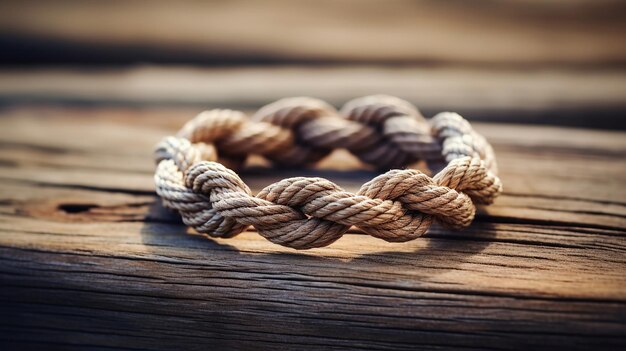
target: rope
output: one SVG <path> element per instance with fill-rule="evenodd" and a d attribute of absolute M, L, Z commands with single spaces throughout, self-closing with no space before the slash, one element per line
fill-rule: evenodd
<path fill-rule="evenodd" d="M 297 249 L 307 249 L 326 246 L 340 238 L 353 225 L 372 236 L 393 242 L 409 241 L 423 235 L 434 221 L 453 229 L 461 229 L 470 225 L 476 213 L 475 204 L 491 204 L 502 190 L 493 150 L 487 141 L 473 130 L 469 123 L 456 113 L 444 112 L 427 121 L 412 104 L 394 97 L 376 95 L 351 100 L 339 111 L 321 100 L 305 97 L 283 99 L 262 107 L 250 118 L 238 111 L 218 109 L 203 112 L 183 126 L 176 136 L 167 137 L 158 144 L 155 153 L 157 167 L 155 176 L 156 190 L 165 207 L 178 211 L 184 223 L 199 232 L 215 237 L 233 237 L 252 225 L 264 237 L 274 243 Z M 238 167 L 242 165 L 249 154 L 259 154 L 279 165 L 300 166 L 313 164 L 338 148 L 345 148 L 364 162 L 389 171 L 364 184 L 356 194 L 345 191 L 331 181 L 321 178 L 296 177 L 282 180 L 268 186 L 255 196 L 237 174 L 216 160 Z M 400 168 L 422 159 L 436 175 L 432 178 L 417 170 Z"/>

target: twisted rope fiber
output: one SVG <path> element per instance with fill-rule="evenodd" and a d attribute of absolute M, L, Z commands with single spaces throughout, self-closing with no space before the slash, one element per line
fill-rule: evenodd
<path fill-rule="evenodd" d="M 283 99 L 265 106 L 250 118 L 238 111 L 218 109 L 203 112 L 183 126 L 176 136 L 165 137 L 156 147 L 156 190 L 165 207 L 178 211 L 184 223 L 199 232 L 216 237 L 233 237 L 252 225 L 264 237 L 274 243 L 298 249 L 306 249 L 327 246 L 342 236 L 353 225 L 372 236 L 393 242 L 409 241 L 425 233 L 434 221 L 455 230 L 469 226 L 475 215 L 475 204 L 490 204 L 502 191 L 493 150 L 487 141 L 473 130 L 468 122 L 457 114 L 448 112 L 441 113 L 427 121 L 413 105 L 395 97 L 376 95 L 351 100 L 339 111 L 321 100 L 305 97 Z M 364 184 L 356 194 L 345 191 L 333 182 L 322 178 L 298 177 L 285 179 L 268 186 L 255 196 L 235 172 L 216 160 L 240 167 L 249 154 L 260 154 L 278 165 L 301 166 L 315 163 L 337 148 L 346 149 L 363 161 L 382 169 L 392 169 Z M 399 169 L 422 159 L 435 174 L 433 178 L 415 169 Z"/>

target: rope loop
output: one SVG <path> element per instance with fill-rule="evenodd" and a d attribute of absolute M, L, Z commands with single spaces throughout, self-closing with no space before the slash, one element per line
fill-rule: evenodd
<path fill-rule="evenodd" d="M 217 109 L 203 112 L 185 124 L 177 135 L 164 138 L 155 149 L 156 170 L 155 177 L 156 190 L 165 207 L 179 212 L 185 224 L 200 232 L 216 237 L 233 237 L 253 225 L 263 237 L 277 244 L 298 249 L 307 249 L 326 246 L 337 240 L 353 225 L 368 234 L 392 242 L 411 241 L 426 232 L 433 222 L 457 230 L 469 227 L 476 213 L 475 204 L 490 204 L 502 191 L 493 150 L 484 137 L 474 131 L 469 122 L 456 113 L 444 112 L 427 121 L 410 102 L 392 96 L 376 95 L 352 99 L 339 111 L 324 101 L 307 97 L 286 98 L 264 106 L 249 119 L 240 111 Z M 293 177 L 271 184 L 255 196 L 237 174 L 222 163 L 242 165 L 249 154 L 262 155 L 276 164 L 302 166 L 315 163 L 337 148 L 347 149 L 364 162 L 388 171 L 365 183 L 356 194 L 346 191 L 328 179 L 313 177 Z M 435 174 L 433 178 L 416 169 L 398 169 L 422 159 Z"/>

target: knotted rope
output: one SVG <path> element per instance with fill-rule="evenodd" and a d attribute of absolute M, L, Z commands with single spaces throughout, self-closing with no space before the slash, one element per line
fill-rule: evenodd
<path fill-rule="evenodd" d="M 483 137 L 475 132 L 467 121 L 457 114 L 444 112 L 427 121 L 414 106 L 403 100 L 388 96 L 368 96 L 350 101 L 339 112 L 323 101 L 305 97 L 283 99 L 265 106 L 250 118 L 238 111 L 219 109 L 203 112 L 183 126 L 176 136 L 167 137 L 157 145 L 155 156 L 158 165 L 155 176 L 156 190 L 165 207 L 178 211 L 184 223 L 197 231 L 216 237 L 233 237 L 251 225 L 264 237 L 274 243 L 298 249 L 306 249 L 326 246 L 338 239 L 353 225 L 372 236 L 394 242 L 413 240 L 424 233 L 434 221 L 455 230 L 468 227 L 475 215 L 475 204 L 491 204 L 501 191 L 493 150 Z M 255 196 L 234 171 L 217 162 L 217 158 L 230 164 L 241 165 L 248 154 L 259 154 L 277 164 L 302 166 L 316 162 L 337 148 L 345 148 L 363 161 L 383 169 L 393 169 L 364 184 L 356 194 L 345 191 L 331 181 L 321 178 L 296 177 L 283 180 L 268 186 Z M 433 177 L 412 169 L 394 169 L 421 160 L 425 161 L 430 169 L 438 173 Z"/>

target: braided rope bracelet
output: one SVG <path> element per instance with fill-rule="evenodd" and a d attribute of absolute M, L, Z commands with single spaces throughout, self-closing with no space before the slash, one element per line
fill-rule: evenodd
<path fill-rule="evenodd" d="M 457 114 L 444 111 L 427 122 L 412 104 L 394 97 L 377 95 L 354 99 L 346 104 L 339 112 L 323 101 L 304 97 L 282 99 L 263 107 L 251 119 L 238 111 L 218 109 L 203 112 L 185 125 L 176 136 L 167 137 L 156 146 L 155 157 L 158 165 L 155 173 L 156 190 L 165 207 L 178 211 L 184 223 L 199 232 L 215 237 L 233 237 L 252 224 L 262 236 L 274 243 L 297 249 L 307 249 L 326 246 L 337 240 L 353 225 L 370 235 L 392 242 L 410 241 L 425 233 L 434 221 L 453 229 L 468 227 L 475 215 L 475 204 L 490 204 L 502 189 L 492 148 L 483 137 L 475 132 L 467 121 Z M 259 154 L 276 164 L 302 166 L 316 162 L 337 148 L 345 148 L 364 162 L 389 171 L 364 184 L 356 194 L 348 192 L 326 179 L 301 177 L 289 178 L 270 185 L 255 196 L 234 171 L 217 162 L 217 158 L 242 165 L 248 154 Z M 415 169 L 398 169 L 422 159 L 435 174 L 432 178 Z"/>

